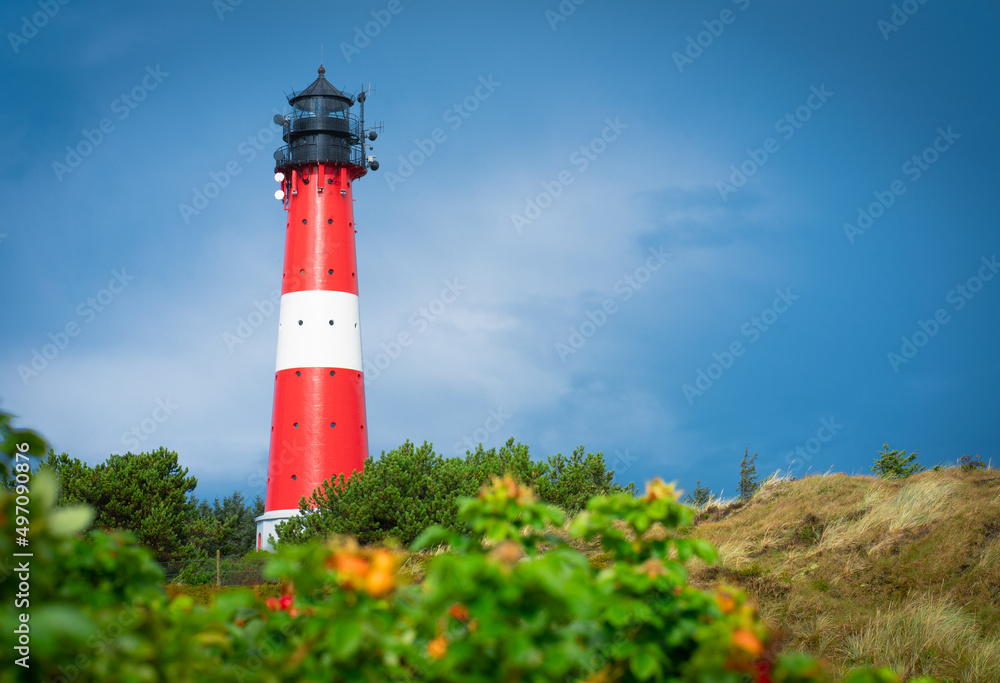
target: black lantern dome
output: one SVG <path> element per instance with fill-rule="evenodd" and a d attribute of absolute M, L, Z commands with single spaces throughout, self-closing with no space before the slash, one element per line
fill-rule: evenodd
<path fill-rule="evenodd" d="M 362 102 L 360 119 L 349 112 L 356 100 L 334 87 L 325 77 L 325 68 L 321 65 L 318 70 L 318 78 L 305 89 L 287 98 L 293 110 L 287 116 L 275 115 L 275 122 L 283 126 L 283 139 L 287 144 L 275 153 L 276 171 L 283 171 L 289 167 L 314 163 L 333 163 L 360 167 L 359 175 L 365 173 L 367 166 L 364 148 L 363 98 L 357 98 Z"/>

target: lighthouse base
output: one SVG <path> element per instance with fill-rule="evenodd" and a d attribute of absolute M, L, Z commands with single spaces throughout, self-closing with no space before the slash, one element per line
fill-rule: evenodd
<path fill-rule="evenodd" d="M 257 525 L 257 550 L 264 550 L 270 552 L 274 552 L 274 547 L 271 541 L 272 536 L 277 540 L 277 535 L 276 528 L 280 523 L 300 514 L 299 509 L 288 509 L 284 510 L 267 511 L 262 515 L 255 518 Z"/>

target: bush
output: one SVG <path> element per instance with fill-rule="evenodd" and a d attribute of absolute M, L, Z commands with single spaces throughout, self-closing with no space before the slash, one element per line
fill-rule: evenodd
<path fill-rule="evenodd" d="M 963 471 L 972 471 L 978 469 L 986 469 L 986 463 L 984 463 L 979 455 L 974 456 L 964 455 L 958 460 L 958 464 Z"/>
<path fill-rule="evenodd" d="M 606 468 L 602 454 L 585 453 L 581 445 L 570 458 L 558 454 L 543 461 L 532 461 L 526 446 L 511 439 L 500 449 L 485 450 L 480 446 L 464 458 L 447 458 L 435 453 L 428 442 L 417 448 L 409 441 L 376 459 L 366 458 L 363 472 L 327 481 L 300 505 L 301 515 L 279 526 L 278 532 L 282 543 L 297 543 L 334 534 L 354 536 L 362 545 L 383 542 L 390 538 L 407 545 L 434 524 L 455 532 L 460 530 L 458 498 L 472 495 L 492 477 L 510 474 L 518 481 L 533 486 L 541 500 L 571 513 L 581 511 L 590 497 L 621 491 L 634 492 L 634 484 L 623 487 L 614 483 L 614 471 Z"/>
<path fill-rule="evenodd" d="M 462 534 L 434 525 L 413 544 L 418 551 L 442 544 L 450 550 L 429 556 L 422 584 L 407 586 L 396 569 L 408 558 L 405 552 L 358 546 L 354 539 L 340 538 L 282 548 L 269 564 L 268 575 L 283 582 L 278 595 L 264 598 L 248 590 L 220 591 L 208 606 L 186 595 L 166 600 L 160 570 L 132 536 L 96 532 L 86 541 L 75 534 L 90 522 L 86 508 L 54 510 L 55 478 L 42 471 L 31 484 L 28 547 L 31 552 L 30 606 L 15 604 L 16 581 L 0 582 L 0 627 L 8 634 L 25 623 L 26 642 L 13 648 L 19 661 L 0 670 L 0 683 L 65 679 L 77 681 L 462 681 L 689 681 L 798 683 L 829 680 L 820 663 L 798 654 L 776 655 L 763 624 L 742 592 L 725 587 L 703 592 L 688 586 L 685 562 L 693 557 L 712 562 L 716 551 L 705 541 L 683 537 L 694 511 L 678 502 L 672 488 L 655 479 L 640 499 L 625 493 L 592 498 L 569 527 L 573 538 L 600 543 L 611 562 L 604 569 L 591 568 L 585 555 L 545 530 L 564 521 L 562 511 L 536 501 L 531 490 L 508 477 L 458 503 Z M 0 491 L 0 553 L 11 558 L 21 522 L 9 512 L 20 492 Z M 857 671 L 846 680 L 852 683 L 898 682 L 890 671 Z M 645 535 L 656 524 L 666 533 Z"/>
<path fill-rule="evenodd" d="M 895 450 L 890 451 L 886 442 L 882 451 L 878 451 L 880 457 L 876 459 L 875 465 L 870 469 L 881 478 L 894 479 L 905 478 L 913 474 L 923 471 L 924 467 L 915 461 L 917 457 L 917 451 L 914 451 L 907 457 L 905 451 Z"/>

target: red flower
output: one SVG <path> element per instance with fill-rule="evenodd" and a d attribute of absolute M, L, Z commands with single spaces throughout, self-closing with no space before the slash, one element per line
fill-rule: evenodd
<path fill-rule="evenodd" d="M 773 683 L 773 680 L 770 676 L 770 672 L 771 666 L 767 661 L 761 660 L 755 663 L 756 673 L 754 679 L 755 683 Z"/>
<path fill-rule="evenodd" d="M 469 618 L 469 612 L 467 606 L 461 603 L 454 603 L 449 609 L 449 614 L 456 619 L 464 622 Z"/>

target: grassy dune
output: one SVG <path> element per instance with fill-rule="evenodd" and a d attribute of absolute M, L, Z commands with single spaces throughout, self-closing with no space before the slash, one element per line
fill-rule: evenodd
<path fill-rule="evenodd" d="M 1000 471 L 995 469 L 970 472 L 952 468 L 936 472 L 929 471 L 898 481 L 840 474 L 810 476 L 796 481 L 770 479 L 750 502 L 707 506 L 699 516 L 692 534 L 712 541 L 719 548 L 720 562 L 715 566 L 693 565 L 692 584 L 707 588 L 722 580 L 742 586 L 754 598 L 764 619 L 780 634 L 782 646 L 821 656 L 842 672 L 859 665 L 889 666 L 905 677 L 928 675 L 970 683 L 1000 682 Z"/>

